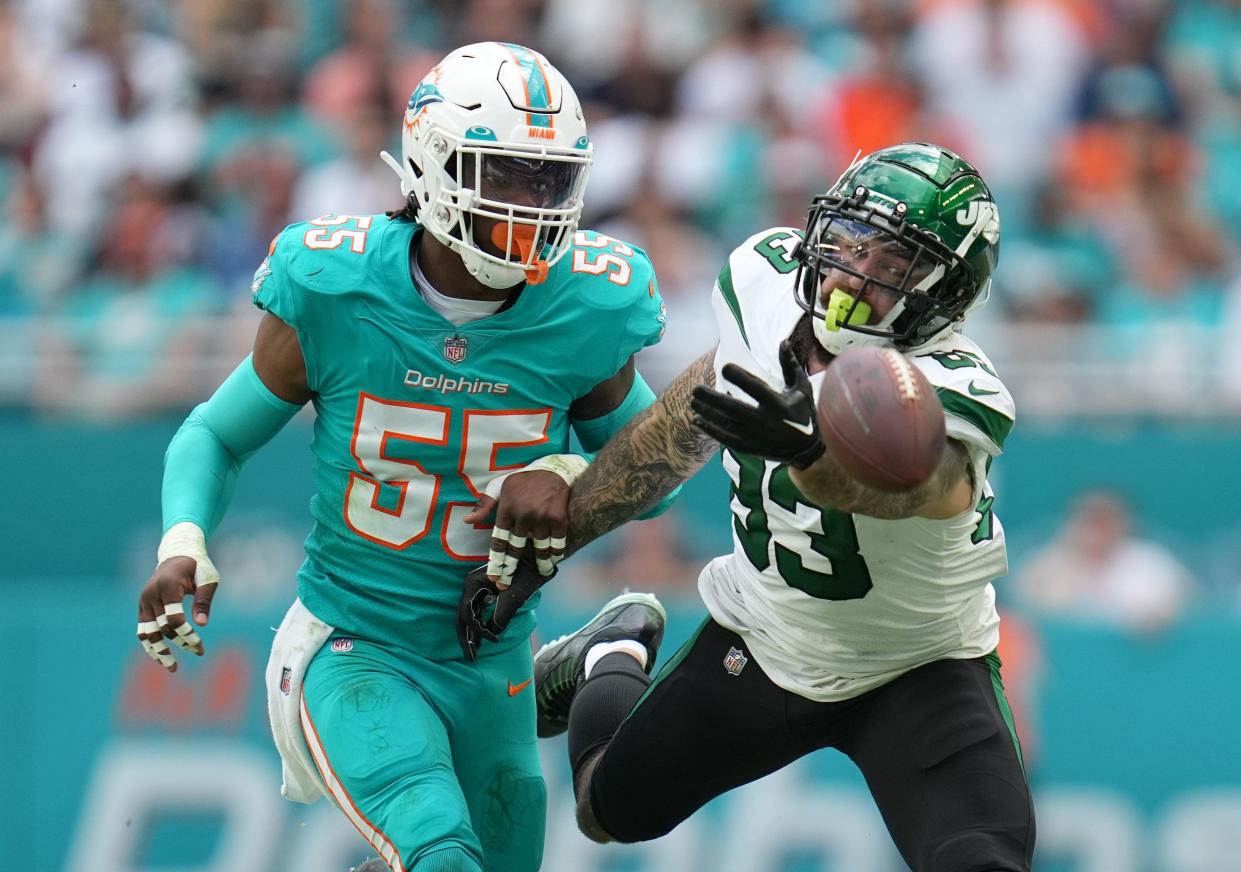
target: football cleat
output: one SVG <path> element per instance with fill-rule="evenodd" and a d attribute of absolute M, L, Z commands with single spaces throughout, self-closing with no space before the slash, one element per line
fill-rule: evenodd
<path fill-rule="evenodd" d="M 573 633 L 559 638 L 542 646 L 534 657 L 534 678 L 537 707 L 537 732 L 542 739 L 566 732 L 572 700 L 584 680 L 586 654 L 594 644 L 632 639 L 643 645 L 647 651 L 646 673 L 651 673 L 665 628 L 666 612 L 655 596 L 643 593 L 624 593 L 610 601 L 585 625 Z"/>

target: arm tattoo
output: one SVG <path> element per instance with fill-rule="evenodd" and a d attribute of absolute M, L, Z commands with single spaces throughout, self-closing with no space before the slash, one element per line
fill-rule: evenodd
<path fill-rule="evenodd" d="M 832 459 L 830 453 L 825 454 L 805 471 L 792 470 L 793 481 L 809 497 L 819 505 L 882 519 L 900 519 L 915 516 L 922 508 L 944 498 L 964 475 L 973 477 L 968 452 L 964 445 L 954 439 L 949 439 L 938 466 L 927 481 L 907 492 L 891 493 L 875 490 L 856 481 Z"/>
<path fill-rule="evenodd" d="M 714 385 L 714 349 L 693 362 L 663 393 L 656 402 L 635 417 L 611 439 L 573 486 L 569 506 L 570 524 L 567 553 L 572 552 L 653 506 L 679 484 L 694 474 L 716 451 L 717 443 L 695 427 L 689 403 L 693 387 L 699 384 Z"/>

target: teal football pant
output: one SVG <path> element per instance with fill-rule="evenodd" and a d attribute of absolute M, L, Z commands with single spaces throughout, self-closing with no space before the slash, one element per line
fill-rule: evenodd
<path fill-rule="evenodd" d="M 545 827 L 546 791 L 537 756 L 531 648 L 526 643 L 479 659 L 477 665 L 461 661 L 436 662 L 364 640 L 336 635 L 321 648 L 308 667 L 303 686 L 303 726 L 307 741 L 335 801 L 380 856 L 397 872 L 467 872 L 478 869 L 512 872 L 536 872 L 541 862 Z"/>

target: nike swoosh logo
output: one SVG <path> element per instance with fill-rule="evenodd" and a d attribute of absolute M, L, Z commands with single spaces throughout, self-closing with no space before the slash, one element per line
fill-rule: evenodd
<path fill-rule="evenodd" d="M 788 419 L 784 419 L 784 423 L 797 431 L 806 435 L 812 435 L 814 431 L 813 424 L 809 422 L 802 424 Z"/>
<path fill-rule="evenodd" d="M 510 681 L 508 683 L 508 694 L 510 697 L 515 696 L 528 686 L 531 682 L 531 678 L 519 684 L 515 685 Z"/>
<path fill-rule="evenodd" d="M 968 386 L 968 390 L 971 395 L 978 396 L 994 395 L 999 393 L 1001 391 L 976 388 L 975 382 L 971 381 Z"/>

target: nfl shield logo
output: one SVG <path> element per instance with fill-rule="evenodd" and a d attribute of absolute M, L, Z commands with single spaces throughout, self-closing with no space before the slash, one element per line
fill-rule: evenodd
<path fill-rule="evenodd" d="M 289 695 L 291 688 L 291 669 L 288 667 L 282 667 L 281 678 L 279 688 L 283 695 Z"/>
<path fill-rule="evenodd" d="M 331 641 L 331 651 L 338 653 L 345 653 L 351 651 L 353 646 L 353 640 L 350 638 L 337 638 Z"/>
<path fill-rule="evenodd" d="M 748 662 L 748 659 L 741 650 L 735 647 L 731 647 L 724 659 L 723 664 L 727 672 L 733 676 L 738 676 Z"/>
<path fill-rule="evenodd" d="M 466 358 L 468 349 L 468 338 L 456 335 L 444 338 L 443 355 L 446 360 L 454 364 L 462 362 Z"/>

